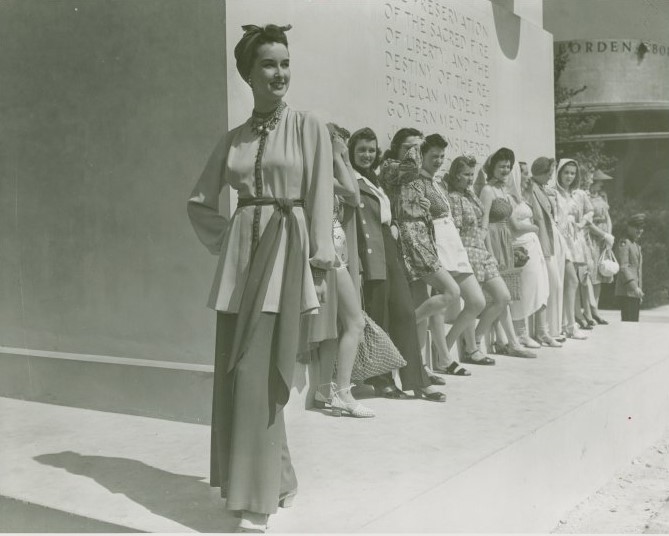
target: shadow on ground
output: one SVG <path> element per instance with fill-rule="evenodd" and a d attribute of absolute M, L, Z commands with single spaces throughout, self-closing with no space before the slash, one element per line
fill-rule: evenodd
<path fill-rule="evenodd" d="M 6 497 L 0 495 L 0 532 L 7 533 L 135 533 L 140 532 L 135 529 L 107 523 L 55 509 Z"/>
<path fill-rule="evenodd" d="M 150 466 L 140 461 L 124 458 L 84 455 L 69 450 L 58 453 L 45 454 L 33 458 L 40 463 L 64 469 L 73 474 L 89 477 L 113 493 L 123 494 L 134 502 L 143 506 L 156 515 L 176 522 L 199 532 L 208 533 L 219 532 L 232 532 L 239 522 L 232 514 L 225 510 L 217 488 L 212 488 L 200 477 L 173 473 Z"/>

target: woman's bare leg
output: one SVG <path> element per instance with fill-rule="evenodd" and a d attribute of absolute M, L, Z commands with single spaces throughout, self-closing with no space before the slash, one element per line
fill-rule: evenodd
<path fill-rule="evenodd" d="M 439 368 L 444 369 L 448 367 L 452 363 L 452 359 L 450 355 L 449 347 L 447 346 L 445 324 L 445 315 L 440 313 L 430 317 L 429 325 L 433 343 L 437 351 L 437 362 Z"/>
<path fill-rule="evenodd" d="M 487 304 L 480 316 L 479 322 L 475 330 L 475 336 L 477 341 L 479 341 L 488 334 L 494 321 L 500 316 L 511 301 L 511 297 L 508 288 L 501 277 L 496 277 L 483 283 L 484 289 L 492 296 L 492 301 Z"/>
<path fill-rule="evenodd" d="M 443 320 L 443 316 L 448 307 L 460 298 L 460 291 L 458 286 L 454 279 L 447 271 L 442 269 L 439 272 L 423 277 L 423 281 L 434 289 L 438 293 L 430 297 L 416 309 L 416 318 L 422 334 L 427 328 L 427 321 L 432 317 L 437 315 L 441 316 L 441 322 L 431 322 L 432 332 L 432 339 L 437 350 L 439 363 L 450 363 L 451 361 L 445 337 L 445 330 Z"/>
<path fill-rule="evenodd" d="M 351 384 L 351 375 L 357 352 L 358 345 L 364 328 L 364 320 L 362 312 L 352 280 L 346 268 L 342 267 L 336 270 L 337 286 L 337 315 L 342 327 L 339 339 L 336 376 L 335 380 L 338 390 L 347 390 Z M 339 397 L 345 402 L 350 402 L 354 400 L 349 391 L 339 392 Z"/>
<path fill-rule="evenodd" d="M 508 341 L 512 348 L 519 348 L 520 345 L 514 328 L 509 306 L 507 306 L 504 310 L 500 316 L 500 324 L 505 334 Z"/>
<path fill-rule="evenodd" d="M 601 291 L 601 284 L 597 283 L 597 284 L 593 283 L 592 286 L 594 298 L 594 302 L 591 308 L 593 315 L 599 317 L 599 311 L 598 307 Z"/>
<path fill-rule="evenodd" d="M 578 288 L 578 279 L 574 265 L 572 261 L 566 261 L 565 266 L 564 303 L 563 311 L 564 321 L 564 326 L 567 333 L 573 333 L 575 329 L 575 309 L 576 295 Z"/>
<path fill-rule="evenodd" d="M 422 280 L 434 289 L 439 293 L 430 297 L 416 309 L 416 319 L 417 323 L 427 319 L 434 314 L 445 312 L 448 306 L 460 297 L 460 291 L 458 286 L 454 279 L 446 270 L 443 269 L 435 273 L 424 276 Z"/>
<path fill-rule="evenodd" d="M 464 302 L 464 307 L 455 319 L 450 330 L 446 338 L 447 349 L 451 349 L 458 339 L 460 335 L 464 333 L 467 327 L 474 324 L 476 317 L 485 309 L 485 299 L 482 291 L 476 279 L 472 274 L 464 277 L 458 281 L 460 292 Z"/>

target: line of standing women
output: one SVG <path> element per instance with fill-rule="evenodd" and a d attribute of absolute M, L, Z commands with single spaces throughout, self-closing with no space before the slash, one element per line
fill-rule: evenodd
<path fill-rule="evenodd" d="M 544 291 L 548 263 L 541 263 L 532 233 L 552 234 L 551 254 L 564 256 L 553 273 L 564 267 L 565 330 L 571 338 L 583 338 L 575 327 L 575 291 L 579 284 L 588 288 L 585 229 L 608 243 L 607 221 L 594 218 L 594 207 L 578 189 L 578 165 L 572 159 L 560 163 L 554 195 L 537 179 L 541 192 L 521 179 L 510 196 L 505 185 L 516 158 L 507 148 L 496 152 L 485 165 L 488 181 L 479 199 L 471 190 L 476 160 L 464 155 L 454 159 L 442 184 L 433 180 L 443 161 L 446 142 L 439 134 L 423 138 L 419 131 L 404 128 L 395 135 L 376 176 L 380 153 L 376 134 L 368 127 L 355 132 L 345 145 L 346 132 L 332 124 L 330 129 L 312 113 L 294 111 L 283 102 L 290 83 L 290 59 L 286 34 L 290 27 L 247 25 L 235 49 L 236 67 L 253 94 L 254 108 L 250 118 L 221 138 L 188 200 L 188 214 L 200 241 L 219 259 L 208 305 L 217 311 L 210 481 L 226 500 L 226 508 L 240 515 L 239 532 L 265 532 L 269 515 L 292 503 L 298 486 L 287 443 L 283 410 L 289 398 L 297 354 L 311 343 L 318 344 L 325 384 L 334 377 L 334 388 L 320 396 L 338 412 L 366 418 L 374 414 L 351 396 L 351 370 L 363 325 L 362 309 L 388 333 L 408 364 L 399 371 L 403 389 L 430 401 L 443 402 L 446 396 L 433 385 L 445 383 L 422 362 L 421 344 L 429 320 L 439 357 L 437 371 L 462 377 L 469 372 L 448 355 L 462 333 L 464 341 L 462 362 L 492 366 L 496 362 L 481 350 L 481 342 L 499 320 L 497 353 L 523 357 L 536 356 L 519 345 L 530 338 L 519 326 L 519 338 L 512 323 L 543 310 L 549 300 Z M 517 268 L 513 242 L 529 250 L 531 262 L 522 267 L 521 280 L 536 287 L 510 311 L 511 295 L 504 279 Z M 368 380 L 379 397 L 407 398 L 388 373 Z M 229 220 L 219 213 L 219 197 L 225 185 L 237 190 L 239 205 Z M 553 346 L 559 343 L 543 327 L 539 331 L 539 342 Z M 454 317 L 448 335 L 444 335 L 444 317 Z M 580 303 L 587 316 L 590 312 L 583 297 Z M 549 281 L 549 296 L 555 292 Z"/>

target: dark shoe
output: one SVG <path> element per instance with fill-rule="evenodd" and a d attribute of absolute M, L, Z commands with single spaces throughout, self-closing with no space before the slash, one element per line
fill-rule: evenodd
<path fill-rule="evenodd" d="M 439 373 L 447 375 L 466 376 L 471 376 L 471 373 L 466 369 L 460 365 L 457 361 L 453 361 L 446 369 L 442 369 L 436 368 L 434 370 Z"/>
<path fill-rule="evenodd" d="M 323 384 L 318 386 L 314 394 L 313 407 L 319 409 L 325 409 L 329 408 L 331 404 L 332 394 L 332 388 L 334 384 L 330 383 L 331 384 Z M 323 392 L 328 393 L 324 396 Z"/>
<path fill-rule="evenodd" d="M 446 381 L 441 378 L 433 374 L 428 374 L 428 377 L 430 381 L 431 385 L 437 385 L 441 386 L 446 385 Z"/>
<path fill-rule="evenodd" d="M 427 366 L 424 366 L 425 371 L 432 386 L 433 385 L 445 385 L 446 383 L 443 379 L 433 374 L 432 373 Z"/>
<path fill-rule="evenodd" d="M 407 394 L 397 388 L 397 387 L 393 385 L 380 388 L 374 387 L 376 396 L 385 398 L 390 399 L 400 399 L 404 400 L 410 398 Z"/>
<path fill-rule="evenodd" d="M 431 393 L 427 393 L 423 391 L 424 390 L 420 389 L 414 389 L 414 396 L 417 398 L 425 399 L 429 401 L 440 402 L 446 402 L 446 396 L 444 393 L 437 391 Z"/>
<path fill-rule="evenodd" d="M 469 353 L 465 351 L 462 359 L 462 363 L 491 366 L 496 364 L 495 360 L 485 355 L 478 349 L 473 352 Z"/>
<path fill-rule="evenodd" d="M 594 329 L 592 327 L 585 318 L 575 318 L 576 323 L 578 324 L 581 329 L 586 330 L 590 330 Z"/>
<path fill-rule="evenodd" d="M 606 325 L 610 324 L 608 322 L 597 315 L 593 314 L 593 318 L 597 323 L 598 324 L 602 325 Z"/>
<path fill-rule="evenodd" d="M 565 334 L 562 333 L 555 337 L 554 336 L 554 340 L 560 343 L 562 343 L 566 342 L 567 338 Z"/>
<path fill-rule="evenodd" d="M 598 324 L 593 320 L 595 319 L 587 319 L 586 317 L 586 321 L 589 326 L 593 327 Z"/>
<path fill-rule="evenodd" d="M 504 344 L 497 342 L 493 342 L 492 344 L 491 353 L 502 355 L 507 355 L 508 348 L 509 346 L 508 344 Z"/>

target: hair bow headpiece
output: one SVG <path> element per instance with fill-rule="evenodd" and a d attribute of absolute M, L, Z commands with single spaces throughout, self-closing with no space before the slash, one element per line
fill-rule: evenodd
<path fill-rule="evenodd" d="M 287 46 L 287 40 L 284 33 L 291 29 L 292 25 L 279 26 L 271 24 L 260 26 L 250 24 L 241 26 L 244 33 L 242 37 L 235 47 L 234 52 L 237 68 L 244 81 L 248 79 L 259 43 L 275 42 L 279 42 Z"/>

